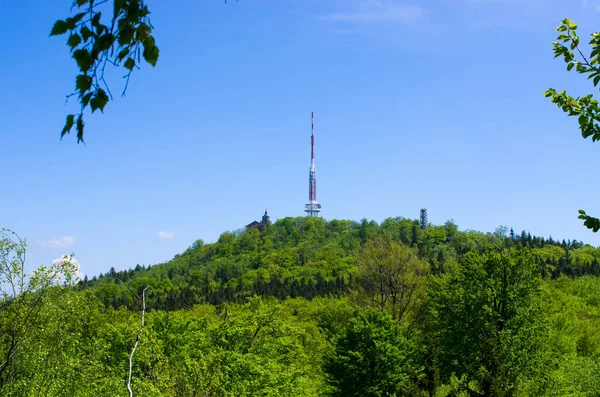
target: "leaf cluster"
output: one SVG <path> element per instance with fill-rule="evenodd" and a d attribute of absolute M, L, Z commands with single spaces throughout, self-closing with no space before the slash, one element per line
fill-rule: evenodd
<path fill-rule="evenodd" d="M 567 71 L 574 70 L 578 73 L 586 76 L 588 80 L 592 80 L 593 86 L 597 87 L 600 82 L 600 32 L 591 33 L 589 43 L 590 51 L 587 56 L 581 48 L 581 40 L 577 32 L 578 25 L 569 19 L 564 19 L 556 29 L 559 34 L 553 45 L 555 58 L 561 57 L 567 65 Z M 584 139 L 591 137 L 593 142 L 600 140 L 600 108 L 598 100 L 591 94 L 579 97 L 573 97 L 564 90 L 560 91 L 551 88 L 543 93 L 547 97 L 568 115 L 577 117 L 579 128 Z M 584 220 L 584 225 L 595 232 L 600 231 L 600 219 L 586 215 L 585 211 L 581 210 L 579 218 Z"/>
<path fill-rule="evenodd" d="M 159 57 L 159 49 L 152 34 L 154 30 L 149 18 L 150 12 L 144 0 L 113 0 L 112 11 L 105 5 L 110 0 L 75 0 L 72 6 L 76 13 L 72 16 L 65 19 L 56 21 L 49 36 L 66 35 L 72 58 L 76 62 L 79 72 L 75 79 L 75 91 L 67 97 L 76 96 L 80 105 L 80 114 L 68 114 L 61 134 L 61 139 L 75 127 L 78 142 L 84 142 L 84 114 L 87 108 L 93 113 L 97 110 L 104 111 L 106 105 L 113 97 L 105 77 L 106 66 L 122 67 L 126 70 L 124 96 L 132 71 L 138 68 L 143 60 L 155 67 Z"/>

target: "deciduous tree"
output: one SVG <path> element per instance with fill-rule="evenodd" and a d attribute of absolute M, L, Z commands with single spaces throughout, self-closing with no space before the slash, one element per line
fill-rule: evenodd
<path fill-rule="evenodd" d="M 378 308 L 389 312 L 395 320 L 402 321 L 406 313 L 413 309 L 423 297 L 425 292 L 425 277 L 428 273 L 428 264 L 419 258 L 417 251 L 397 242 L 391 240 L 390 236 L 378 235 L 366 243 L 361 252 L 358 259 L 358 267 L 354 280 L 353 297 L 359 304 Z"/>
<path fill-rule="evenodd" d="M 63 285 L 71 285 L 75 279 L 77 268 L 69 257 L 55 263 L 49 267 L 42 266 L 28 276 L 25 266 L 27 243 L 15 233 L 6 229 L 0 229 L 0 391 L 10 383 L 16 380 L 17 374 L 17 367 L 20 362 L 17 358 L 21 347 L 27 339 L 33 337 L 32 332 L 37 327 L 45 302 L 43 298 L 51 288 Z"/>
<path fill-rule="evenodd" d="M 470 253 L 464 256 L 459 265 L 444 275 L 433 277 L 429 289 L 429 298 L 432 321 L 430 332 L 439 350 L 438 357 L 442 378 L 448 381 L 452 376 L 468 379 L 471 394 L 489 396 L 510 396 L 515 394 L 522 378 L 534 373 L 537 367 L 537 358 L 544 329 L 540 308 L 541 281 L 535 262 L 529 253 L 512 253 L 491 251 L 484 254 Z"/>
<path fill-rule="evenodd" d="M 325 366 L 328 382 L 336 388 L 333 395 L 346 397 L 357 396 L 371 396 L 375 397 L 411 395 L 409 378 L 416 370 L 414 363 L 414 346 L 403 336 L 399 325 L 387 313 L 372 309 L 358 311 L 357 316 L 351 319 L 345 333 L 337 342 L 335 352 Z"/>

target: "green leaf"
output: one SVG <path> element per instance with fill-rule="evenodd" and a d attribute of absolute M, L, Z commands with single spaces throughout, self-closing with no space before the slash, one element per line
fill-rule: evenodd
<path fill-rule="evenodd" d="M 105 105 L 108 103 L 109 99 L 109 98 L 107 94 L 103 89 L 99 89 L 96 97 L 99 101 L 99 109 L 103 112 Z"/>
<path fill-rule="evenodd" d="M 152 28 L 147 24 L 143 23 L 138 27 L 137 32 L 138 30 L 138 37 L 143 40 L 144 40 L 151 34 Z"/>
<path fill-rule="evenodd" d="M 153 37 L 149 36 L 144 43 L 144 47 L 143 56 L 146 61 L 153 66 L 155 66 L 158 60 L 159 56 L 159 51 L 158 47 L 154 44 L 155 42 Z"/>
<path fill-rule="evenodd" d="M 90 105 L 92 112 L 92 114 L 95 110 L 99 109 L 102 113 L 105 106 L 108 102 L 109 98 L 105 91 L 101 89 L 99 89 L 94 98 L 90 100 Z"/>
<path fill-rule="evenodd" d="M 124 0 L 114 0 L 114 7 L 113 9 L 114 13 L 114 17 L 116 17 L 124 10 L 126 3 L 126 1 Z"/>
<path fill-rule="evenodd" d="M 97 28 L 98 28 L 101 26 L 100 22 L 101 16 L 101 12 L 97 12 L 92 19 L 91 23 L 93 24 L 91 25 Z"/>
<path fill-rule="evenodd" d="M 93 95 L 93 93 L 91 92 L 89 92 L 81 98 L 81 103 L 83 107 L 86 107 L 89 103 Z"/>
<path fill-rule="evenodd" d="M 90 106 L 93 114 L 99 107 L 98 101 L 96 97 L 93 97 L 90 102 Z"/>
<path fill-rule="evenodd" d="M 83 74 L 76 76 L 76 89 L 79 90 L 82 94 L 90 89 L 92 84 L 92 77 L 88 75 L 84 74 Z"/>
<path fill-rule="evenodd" d="M 56 21 L 51 31 L 50 36 L 60 35 L 66 33 L 68 30 L 68 26 L 66 22 L 61 20 L 57 20 L 59 21 Z"/>
<path fill-rule="evenodd" d="M 130 70 L 130 71 L 134 68 L 135 64 L 135 60 L 130 57 L 131 58 L 128 58 L 124 65 L 126 69 Z"/>
<path fill-rule="evenodd" d="M 120 29 L 120 31 L 118 35 L 118 41 L 119 45 L 124 46 L 130 43 L 133 39 L 134 34 L 135 32 L 134 28 L 130 25 L 125 25 L 124 27 Z"/>
<path fill-rule="evenodd" d="M 73 57 L 76 61 L 79 67 L 84 73 L 88 71 L 91 67 L 93 63 L 93 59 L 91 55 L 88 51 L 87 49 L 79 49 L 74 51 L 73 56 Z"/>
<path fill-rule="evenodd" d="M 71 30 L 75 29 L 76 25 L 76 21 L 77 22 L 74 18 L 70 17 L 65 20 L 65 24 L 66 23 L 68 29 Z"/>
<path fill-rule="evenodd" d="M 84 142 L 83 138 L 84 130 L 84 125 L 82 114 L 80 114 L 77 120 L 77 124 L 76 128 L 77 132 L 77 143 Z"/>
<path fill-rule="evenodd" d="M 115 39 L 114 35 L 108 33 L 98 37 L 97 42 L 97 46 L 100 51 L 104 51 L 110 49 L 114 43 Z"/>
<path fill-rule="evenodd" d="M 74 124 L 74 116 L 73 114 L 69 114 L 66 118 L 65 126 L 64 127 L 61 133 L 61 139 L 68 133 L 69 133 L 72 128 Z"/>
<path fill-rule="evenodd" d="M 598 232 L 599 229 L 600 231 L 600 219 L 593 217 L 585 215 L 580 215 L 579 218 L 584 220 L 584 224 L 588 229 L 592 229 L 594 232 Z"/>
<path fill-rule="evenodd" d="M 86 26 L 83 26 L 80 31 L 82 37 L 84 42 L 87 42 L 88 40 L 93 34 L 90 29 Z"/>
<path fill-rule="evenodd" d="M 86 14 L 87 16 L 87 12 L 81 12 L 83 13 L 79 13 L 74 16 L 73 15 L 73 19 L 77 22 L 81 21 Z"/>
<path fill-rule="evenodd" d="M 81 42 L 82 41 L 80 36 L 76 33 L 74 33 L 70 35 L 68 40 L 67 42 L 69 46 L 73 49 L 78 46 Z"/>
<path fill-rule="evenodd" d="M 129 54 L 129 47 L 127 46 L 121 50 L 117 56 L 117 58 L 120 62 L 121 61 Z"/>

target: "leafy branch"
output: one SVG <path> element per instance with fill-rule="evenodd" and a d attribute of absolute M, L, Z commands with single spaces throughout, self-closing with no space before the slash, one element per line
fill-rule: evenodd
<path fill-rule="evenodd" d="M 560 33 L 553 45 L 555 58 L 562 57 L 567 66 L 567 71 L 575 70 L 579 74 L 587 75 L 587 80 L 592 79 L 593 84 L 596 88 L 600 82 L 600 32 L 592 33 L 589 43 L 591 50 L 589 57 L 585 55 L 581 48 L 580 38 L 577 34 L 577 25 L 571 20 L 565 18 L 556 30 Z M 600 108 L 598 100 L 591 94 L 580 97 L 572 97 L 564 90 L 559 92 L 551 88 L 543 94 L 570 116 L 577 116 L 578 124 L 584 139 L 591 136 L 593 142 L 600 140 Z M 584 225 L 595 232 L 600 231 L 600 219 L 586 215 L 585 210 L 579 210 L 579 219 L 584 220 Z"/>
<path fill-rule="evenodd" d="M 159 50 L 152 35 L 153 27 L 149 19 L 150 11 L 143 0 L 114 0 L 112 13 L 106 12 L 108 7 L 104 6 L 110 0 L 74 0 L 71 10 L 81 11 L 64 20 L 56 21 L 49 36 L 68 35 L 67 44 L 80 71 L 75 80 L 75 91 L 66 97 L 77 96 L 81 108 L 79 114 L 68 114 L 61 134 L 61 139 L 75 127 L 78 143 L 83 142 L 85 124 L 83 117 L 87 108 L 93 113 L 97 110 L 103 112 L 106 105 L 113 97 L 105 77 L 106 66 L 122 67 L 126 69 L 124 89 L 122 93 L 124 97 L 133 70 L 138 69 L 143 60 L 155 67 L 159 57 Z M 113 14 L 105 18 L 104 14 Z"/>

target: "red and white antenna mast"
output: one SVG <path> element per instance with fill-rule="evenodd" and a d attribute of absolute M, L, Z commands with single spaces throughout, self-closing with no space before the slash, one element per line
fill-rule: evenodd
<path fill-rule="evenodd" d="M 311 112 L 311 161 L 314 161 L 314 112 Z"/>
<path fill-rule="evenodd" d="M 318 217 L 321 210 L 321 205 L 317 201 L 316 193 L 317 189 L 316 180 L 316 169 L 314 159 L 314 111 L 311 114 L 311 163 L 309 171 L 309 203 L 305 205 L 305 210 L 304 210 L 307 214 L 307 216 L 314 217 Z"/>

